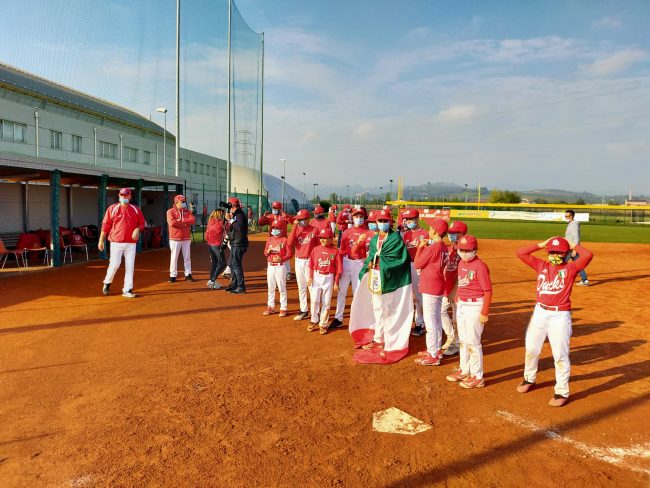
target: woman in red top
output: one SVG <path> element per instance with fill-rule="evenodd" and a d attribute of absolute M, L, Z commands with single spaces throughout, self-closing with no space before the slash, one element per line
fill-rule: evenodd
<path fill-rule="evenodd" d="M 206 240 L 207 240 L 211 263 L 210 278 L 207 284 L 209 289 L 217 290 L 221 288 L 221 284 L 217 282 L 217 278 L 226 267 L 226 262 L 224 254 L 223 242 L 225 233 L 224 220 L 223 222 L 224 213 L 222 209 L 216 209 L 210 215 L 207 226 L 206 233 Z"/>

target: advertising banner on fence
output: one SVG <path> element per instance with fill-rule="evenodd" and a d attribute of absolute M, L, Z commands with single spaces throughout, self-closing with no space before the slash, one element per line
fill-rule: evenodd
<path fill-rule="evenodd" d="M 421 212 L 420 217 L 426 221 L 430 225 L 433 220 L 438 219 L 442 219 L 448 221 L 450 220 L 450 211 L 447 207 L 442 209 L 425 209 Z"/>
<path fill-rule="evenodd" d="M 488 215 L 490 219 L 520 220 L 537 221 L 558 222 L 562 222 L 566 221 L 564 217 L 564 212 L 541 212 L 519 211 L 489 211 Z M 575 221 L 585 222 L 589 222 L 589 213 L 575 213 Z"/>
<path fill-rule="evenodd" d="M 456 209 L 452 209 L 451 212 L 451 217 L 460 219 L 465 218 L 489 218 L 489 212 L 486 210 L 474 210 Z"/>

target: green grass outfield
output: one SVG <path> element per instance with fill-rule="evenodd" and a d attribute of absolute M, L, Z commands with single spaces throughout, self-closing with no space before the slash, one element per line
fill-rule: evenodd
<path fill-rule="evenodd" d="M 490 219 L 491 220 L 463 219 L 468 226 L 469 232 L 479 238 L 487 238 L 520 240 L 541 241 L 551 236 L 557 235 L 564 236 L 567 223 L 507 221 Z M 650 225 L 593 224 L 587 223 L 581 223 L 581 240 L 585 243 L 589 242 L 638 243 L 650 244 Z"/>

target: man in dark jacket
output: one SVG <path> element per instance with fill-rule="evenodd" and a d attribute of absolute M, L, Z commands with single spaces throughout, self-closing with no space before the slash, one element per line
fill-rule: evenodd
<path fill-rule="evenodd" d="M 247 216 L 241 207 L 241 201 L 237 198 L 231 197 L 228 202 L 232 204 L 231 212 L 229 215 L 229 237 L 231 249 L 230 265 L 231 271 L 231 284 L 224 289 L 234 294 L 241 294 L 246 292 L 243 268 L 243 256 L 248 247 L 248 221 Z"/>

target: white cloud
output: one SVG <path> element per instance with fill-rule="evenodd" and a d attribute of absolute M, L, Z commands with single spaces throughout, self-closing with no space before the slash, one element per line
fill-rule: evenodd
<path fill-rule="evenodd" d="M 638 62 L 645 60 L 648 56 L 646 52 L 640 49 L 627 49 L 608 56 L 602 59 L 599 59 L 590 64 L 581 66 L 582 72 L 590 76 L 599 77 L 605 77 L 618 74 L 628 69 L 633 65 Z"/>
<path fill-rule="evenodd" d="M 456 105 L 447 109 L 440 111 L 437 116 L 438 120 L 445 122 L 450 121 L 454 121 L 472 118 L 476 112 L 476 107 L 472 105 Z"/>
<path fill-rule="evenodd" d="M 622 21 L 619 16 L 606 16 L 596 21 L 592 24 L 594 27 L 606 29 L 620 29 L 623 25 Z"/>

